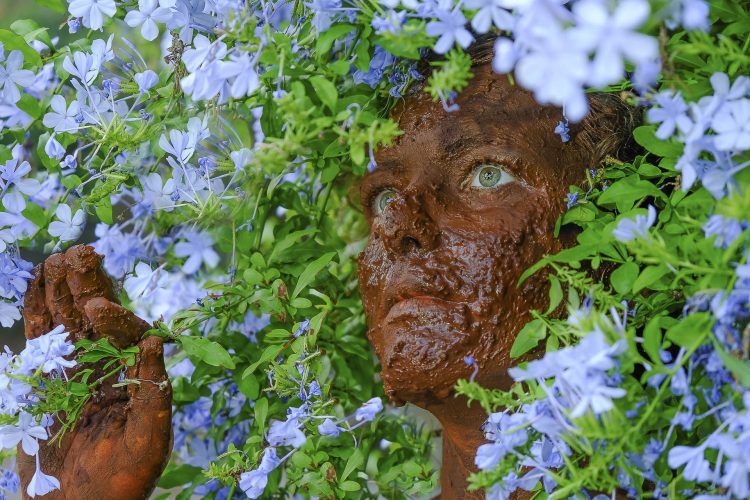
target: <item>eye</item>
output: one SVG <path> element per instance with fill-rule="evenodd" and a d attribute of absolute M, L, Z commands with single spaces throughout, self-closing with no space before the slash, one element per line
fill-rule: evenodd
<path fill-rule="evenodd" d="M 513 182 L 517 179 L 505 171 L 505 170 L 498 166 L 490 164 L 481 164 L 474 169 L 471 175 L 471 187 L 484 188 L 492 188 Z"/>
<path fill-rule="evenodd" d="M 382 214 L 387 207 L 391 202 L 395 200 L 396 194 L 395 190 L 389 189 L 385 189 L 378 194 L 374 199 L 372 203 L 372 208 L 376 215 Z"/>

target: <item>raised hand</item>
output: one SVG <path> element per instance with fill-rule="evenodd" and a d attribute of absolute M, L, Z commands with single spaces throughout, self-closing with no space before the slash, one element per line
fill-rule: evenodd
<path fill-rule="evenodd" d="M 140 352 L 134 365 L 128 369 L 127 378 L 141 381 L 124 387 L 112 387 L 116 377 L 107 380 L 86 404 L 73 430 L 66 433 L 59 445 L 40 442 L 39 458 L 42 471 L 60 479 L 61 489 L 48 494 L 43 498 L 90 499 L 146 499 L 155 486 L 168 461 L 172 446 L 171 405 L 172 391 L 164 366 L 162 342 L 159 337 L 140 338 L 151 326 L 118 304 L 110 281 L 101 267 L 101 257 L 89 246 L 74 246 L 64 253 L 52 255 L 35 269 L 35 275 L 26 294 L 24 306 L 25 332 L 27 338 L 36 338 L 62 323 L 74 342 L 83 338 L 95 340 L 105 337 L 118 348 L 138 345 Z M 18 453 L 19 472 L 24 492 L 36 469 L 35 458 L 24 454 L 19 446 Z M 52 436 L 60 428 L 57 420 L 51 429 Z"/>

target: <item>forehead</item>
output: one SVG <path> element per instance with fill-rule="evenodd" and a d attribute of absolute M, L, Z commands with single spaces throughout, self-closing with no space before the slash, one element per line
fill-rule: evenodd
<path fill-rule="evenodd" d="M 395 140 L 391 147 L 381 149 L 376 156 L 379 170 L 400 170 L 412 160 L 420 162 L 430 159 L 447 159 L 465 154 L 467 150 L 490 147 L 509 153 L 523 155 L 536 164 L 555 164 L 559 159 L 561 150 L 559 137 L 554 134 L 554 127 L 561 118 L 561 112 L 556 108 L 540 106 L 529 93 L 512 84 L 506 76 L 495 74 L 488 63 L 472 68 L 474 77 L 458 97 L 459 110 L 449 113 L 427 93 L 421 92 L 404 100 L 394 110 L 391 117 L 397 120 L 404 134 Z"/>

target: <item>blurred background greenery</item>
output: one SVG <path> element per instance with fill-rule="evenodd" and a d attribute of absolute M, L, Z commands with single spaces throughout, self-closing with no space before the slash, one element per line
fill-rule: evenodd
<path fill-rule="evenodd" d="M 0 28 L 7 29 L 15 20 L 22 19 L 33 19 L 43 26 L 53 27 L 50 32 L 56 32 L 60 22 L 63 17 L 60 13 L 39 4 L 33 0 L 0 0 Z"/>

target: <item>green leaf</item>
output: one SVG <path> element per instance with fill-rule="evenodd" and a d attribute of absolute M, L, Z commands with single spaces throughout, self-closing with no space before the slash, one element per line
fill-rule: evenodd
<path fill-rule="evenodd" d="M 191 482 L 197 478 L 202 476 L 202 468 L 186 464 L 178 464 L 170 463 L 160 478 L 158 483 L 158 487 L 167 489 L 184 485 Z"/>
<path fill-rule="evenodd" d="M 738 359 L 729 353 L 725 352 L 723 348 L 718 341 L 714 340 L 714 344 L 725 366 L 734 376 L 737 381 L 746 388 L 750 388 L 750 364 L 745 360 Z"/>
<path fill-rule="evenodd" d="M 620 266 L 611 274 L 610 279 L 611 284 L 615 290 L 620 294 L 625 294 L 630 292 L 632 287 L 638 276 L 639 267 L 636 263 L 629 261 Z"/>
<path fill-rule="evenodd" d="M 31 47 L 27 43 L 22 36 L 16 34 L 8 30 L 0 29 L 0 43 L 2 43 L 5 51 L 6 59 L 12 50 L 18 50 L 22 52 L 24 56 L 24 67 L 41 67 L 41 58 L 37 52 Z"/>
<path fill-rule="evenodd" d="M 81 184 L 82 180 L 76 175 L 70 175 L 62 178 L 62 182 L 63 186 L 67 189 L 73 189 L 77 187 Z"/>
<path fill-rule="evenodd" d="M 265 426 L 266 420 L 268 413 L 268 400 L 265 398 L 261 398 L 255 402 L 254 411 L 255 423 L 259 430 L 262 435 L 265 430 Z"/>
<path fill-rule="evenodd" d="M 253 286 L 262 282 L 263 278 L 262 274 L 256 270 L 252 268 L 247 268 L 243 273 L 243 277 L 244 281 L 247 286 Z"/>
<path fill-rule="evenodd" d="M 235 368 L 234 361 L 226 349 L 219 344 L 204 337 L 186 336 L 182 336 L 177 339 L 182 345 L 186 353 L 191 357 L 203 361 L 212 366 L 223 367 L 231 369 Z"/>
<path fill-rule="evenodd" d="M 648 287 L 660 279 L 671 271 L 663 264 L 647 266 L 633 283 L 632 293 L 636 293 L 645 288 Z"/>
<path fill-rule="evenodd" d="M 300 292 L 313 281 L 315 277 L 331 260 L 336 254 L 336 252 L 328 252 L 309 264 L 306 268 L 300 275 L 294 290 L 290 299 L 295 299 Z"/>
<path fill-rule="evenodd" d="M 247 377 L 252 376 L 252 374 L 261 364 L 266 363 L 277 356 L 281 351 L 283 347 L 276 345 L 271 345 L 266 348 L 261 355 L 259 359 L 245 369 L 243 373 L 243 378 Z"/>
<path fill-rule="evenodd" d="M 712 321 L 708 313 L 700 312 L 688 316 L 667 330 L 666 335 L 667 339 L 682 347 L 689 349 L 695 346 L 696 341 L 702 338 L 704 332 L 710 329 Z"/>
<path fill-rule="evenodd" d="M 29 203 L 26 207 L 22 212 L 23 215 L 32 222 L 39 227 L 43 227 L 46 226 L 48 220 L 46 215 L 44 209 L 38 205 Z"/>
<path fill-rule="evenodd" d="M 23 93 L 20 100 L 16 103 L 17 107 L 29 115 L 32 119 L 36 120 L 40 117 L 42 113 L 42 109 L 40 105 L 40 101 L 34 97 L 29 94 Z"/>
<path fill-rule="evenodd" d="M 639 179 L 637 175 L 634 174 L 617 181 L 599 196 L 598 203 L 605 205 L 615 205 L 621 213 L 631 210 L 636 202 L 648 196 L 655 197 L 664 197 L 663 193 L 651 182 Z"/>
<path fill-rule="evenodd" d="M 592 207 L 588 205 L 577 205 L 566 211 L 563 215 L 562 220 L 562 224 L 582 222 L 589 222 L 594 220 L 596 216 L 596 211 Z"/>
<path fill-rule="evenodd" d="M 330 70 L 334 73 L 339 76 L 344 76 L 349 73 L 350 68 L 350 64 L 346 59 L 341 59 L 329 65 Z"/>
<path fill-rule="evenodd" d="M 259 383 L 257 379 L 253 376 L 250 376 L 239 379 L 237 385 L 239 390 L 247 397 L 252 400 L 258 399 L 259 391 Z"/>
<path fill-rule="evenodd" d="M 534 319 L 526 324 L 518 334 L 511 348 L 510 355 L 513 359 L 520 356 L 535 348 L 541 340 L 545 338 L 547 327 L 545 323 L 542 319 Z"/>
<path fill-rule="evenodd" d="M 65 13 L 67 9 L 67 4 L 65 0 L 35 0 L 37 4 L 50 9 L 61 14 Z"/>
<path fill-rule="evenodd" d="M 318 55 L 328 55 L 334 41 L 343 37 L 343 35 L 347 34 L 355 29 L 355 25 L 347 23 L 336 23 L 331 26 L 323 33 L 318 35 L 316 43 L 316 51 Z"/>
<path fill-rule="evenodd" d="M 360 484 L 354 481 L 344 481 L 340 483 L 339 483 L 338 487 L 342 490 L 345 491 L 349 491 L 351 492 L 360 490 Z"/>
<path fill-rule="evenodd" d="M 643 336 L 644 340 L 643 345 L 645 351 L 654 362 L 660 362 L 659 351 L 662 345 L 661 330 L 659 325 L 661 318 L 659 317 L 653 317 L 648 322 L 644 330 Z"/>
<path fill-rule="evenodd" d="M 551 283 L 549 291 L 549 306 L 545 314 L 551 313 L 560 303 L 563 297 L 562 288 L 559 279 L 555 276 L 550 274 L 549 277 L 550 283 Z"/>
<path fill-rule="evenodd" d="M 681 145 L 674 142 L 662 141 L 655 136 L 656 127 L 651 125 L 637 127 L 633 132 L 633 136 L 638 144 L 642 146 L 648 151 L 662 157 L 676 157 L 680 155 L 683 149 Z"/>
<path fill-rule="evenodd" d="M 335 110 L 338 98 L 338 93 L 335 85 L 324 77 L 322 76 L 314 76 L 309 79 L 316 92 L 317 97 L 321 100 L 321 102 L 333 112 L 335 112 Z"/>
<path fill-rule="evenodd" d="M 360 468 L 364 461 L 364 457 L 361 449 L 358 448 L 357 447 L 349 458 L 347 462 L 343 472 L 340 478 L 340 481 L 345 481 L 354 470 Z"/>
<path fill-rule="evenodd" d="M 36 21 L 29 19 L 20 19 L 11 23 L 10 27 L 13 32 L 23 37 L 26 42 L 29 43 L 35 40 L 39 40 L 40 41 L 49 47 L 52 47 L 52 43 L 48 33 L 48 28 L 41 27 Z"/>
<path fill-rule="evenodd" d="M 277 242 L 274 246 L 270 256 L 268 259 L 268 263 L 273 262 L 283 251 L 292 246 L 304 237 L 314 235 L 317 231 L 317 229 L 307 229 L 303 230 L 295 231 L 287 235 L 281 240 Z M 251 263 L 257 268 L 261 269 L 267 266 L 263 262 L 261 266 L 262 256 L 258 259 L 253 260 L 257 254 L 254 254 L 251 258 Z"/>
<path fill-rule="evenodd" d="M 100 221 L 104 223 L 109 225 L 113 224 L 112 208 L 111 201 L 110 197 L 105 196 L 96 204 L 95 208 L 95 212 Z"/>

